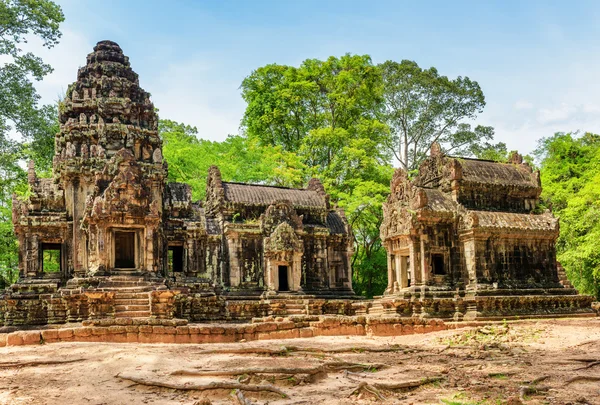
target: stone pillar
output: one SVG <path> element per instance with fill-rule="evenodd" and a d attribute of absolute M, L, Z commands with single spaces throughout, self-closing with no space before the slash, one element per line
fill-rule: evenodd
<path fill-rule="evenodd" d="M 293 252 L 293 260 L 292 265 L 289 271 L 291 271 L 291 276 L 290 278 L 291 282 L 290 291 L 302 291 L 301 284 L 301 272 L 302 252 Z"/>
<path fill-rule="evenodd" d="M 408 286 L 408 265 L 407 261 L 408 257 L 406 256 L 400 256 L 399 259 L 399 265 L 400 273 L 399 280 L 400 288 L 407 288 Z"/>
<path fill-rule="evenodd" d="M 464 253 L 465 267 L 469 281 L 469 283 L 467 286 L 468 289 L 476 289 L 477 281 L 476 255 L 475 243 L 475 239 L 470 239 L 463 242 L 464 249 Z"/>
<path fill-rule="evenodd" d="M 241 274 L 239 261 L 238 254 L 238 249 L 239 239 L 237 234 L 228 234 L 227 237 L 228 248 L 229 258 L 229 282 L 231 287 L 238 287 L 241 281 Z"/>
<path fill-rule="evenodd" d="M 429 271 L 428 248 L 427 244 L 428 240 L 428 236 L 424 234 L 420 234 L 420 242 L 421 264 L 421 284 L 426 285 L 429 280 Z"/>
<path fill-rule="evenodd" d="M 406 287 L 402 285 L 402 275 L 401 260 L 402 256 L 396 254 L 394 258 L 395 260 L 395 289 L 397 290 Z"/>
<path fill-rule="evenodd" d="M 413 285 L 421 285 L 422 281 L 421 282 L 420 259 L 420 251 L 419 242 L 411 239 L 411 242 L 409 246 L 409 251 L 410 259 L 409 270 L 411 273 L 411 278 Z"/>
<path fill-rule="evenodd" d="M 386 292 L 390 293 L 393 292 L 393 284 L 395 280 L 395 273 L 393 270 L 392 256 L 389 252 L 390 247 L 388 247 L 387 252 L 388 250 L 387 259 L 388 281 L 388 286 L 387 284 Z"/>

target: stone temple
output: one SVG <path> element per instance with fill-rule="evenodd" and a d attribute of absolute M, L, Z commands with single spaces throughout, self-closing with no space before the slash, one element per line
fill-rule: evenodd
<path fill-rule="evenodd" d="M 319 180 L 313 178 L 305 189 L 297 189 L 225 182 L 216 166 L 209 170 L 206 201 L 193 202 L 189 185 L 167 182 L 168 165 L 163 159 L 156 112 L 147 92 L 140 88 L 138 77 L 118 45 L 110 40 L 98 43 L 78 72 L 77 81 L 69 86 L 59 111 L 60 133 L 56 135 L 52 178 L 38 178 L 32 162 L 27 173 L 32 195 L 25 201 L 13 200 L 13 220 L 20 247 L 20 281 L 12 288 L 16 294 L 27 295 L 41 292 L 61 295 L 87 293 L 81 300 L 88 302 L 92 291 L 103 294 L 121 287 L 144 287 L 157 291 L 166 290 L 251 298 L 282 294 L 301 294 L 315 296 L 352 296 L 350 258 L 352 254 L 352 234 L 343 212 L 330 206 L 328 196 Z M 130 315 L 147 315 L 150 311 L 149 302 L 140 303 L 122 311 Z M 46 312 L 50 304 L 44 303 L 37 311 Z M 110 294 L 101 298 L 110 301 Z"/>
<path fill-rule="evenodd" d="M 392 297 L 421 298 L 419 311 L 429 311 L 433 314 L 461 318 L 465 315 L 472 317 L 517 315 L 521 313 L 545 314 L 587 310 L 589 297 L 577 296 L 556 260 L 555 242 L 559 234 L 559 220 L 549 211 L 537 212 L 540 195 L 542 190 L 539 171 L 535 171 L 515 152 L 506 163 L 475 159 L 444 156 L 438 144 L 433 144 L 430 156 L 421 164 L 417 177 L 410 181 L 405 170 L 397 169 L 391 183 L 391 193 L 384 205 L 384 219 L 381 229 L 381 238 L 388 254 L 388 284 L 383 302 L 393 310 L 405 310 L 403 299 L 395 303 Z"/>
<path fill-rule="evenodd" d="M 558 233 L 558 220 L 549 213 L 535 213 L 541 189 L 539 177 L 516 154 L 508 164 L 447 157 L 435 146 L 413 181 L 400 169 L 394 175 L 380 236 L 388 252 L 388 287 L 384 296 L 370 301 L 355 296 L 352 289 L 353 234 L 343 212 L 332 206 L 320 180 L 313 178 L 303 190 L 223 181 L 216 165 L 209 169 L 205 201 L 192 201 L 189 185 L 167 182 L 168 166 L 163 158 L 156 111 L 118 44 L 108 40 L 97 43 L 59 107 L 60 132 L 56 136 L 52 178 L 38 178 L 32 162 L 28 169 L 29 195 L 26 200 L 13 199 L 13 222 L 19 245 L 19 281 L 0 294 L 0 325 L 67 323 L 109 318 L 177 318 L 193 322 L 250 320 L 255 317 L 298 315 L 382 315 L 418 318 L 502 317 L 520 315 L 590 312 L 591 299 L 561 285 L 554 246 Z"/>

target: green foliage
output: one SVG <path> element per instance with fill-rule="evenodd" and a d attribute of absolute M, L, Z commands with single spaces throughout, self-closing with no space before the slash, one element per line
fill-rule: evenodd
<path fill-rule="evenodd" d="M 465 121 L 475 119 L 485 106 L 485 98 L 478 84 L 467 77 L 459 77 L 453 80 L 439 74 L 435 68 L 421 69 L 415 61 L 404 60 L 400 62 L 388 61 L 378 66 L 382 74 L 384 102 L 382 108 L 382 119 L 390 128 L 392 135 L 388 147 L 403 168 L 409 172 L 415 170 L 427 155 L 432 143 L 439 142 L 446 153 L 464 157 L 473 153 L 473 148 L 480 148 L 483 142 L 491 140 L 494 132 L 491 127 L 477 126 L 473 128 Z"/>
<path fill-rule="evenodd" d="M 242 95 L 248 105 L 242 122 L 249 137 L 259 139 L 262 144 L 282 146 L 287 151 L 298 151 L 306 137 L 312 134 L 313 139 L 309 143 L 319 143 L 322 135 L 316 132 L 326 130 L 328 138 L 335 138 L 340 140 L 345 136 L 355 136 L 355 126 L 361 121 L 375 118 L 375 111 L 381 100 L 381 82 L 378 70 L 372 63 L 370 57 L 347 54 L 339 58 L 331 57 L 324 61 L 309 59 L 303 62 L 300 67 L 285 66 L 273 64 L 262 67 L 256 70 L 241 83 Z M 326 148 L 316 159 L 321 165 L 326 165 L 333 149 Z M 330 146 L 332 148 L 339 147 L 339 142 Z"/>
<path fill-rule="evenodd" d="M 204 199 L 208 169 L 212 165 L 218 165 L 224 180 L 257 183 L 280 186 L 299 187 L 305 182 L 305 167 L 295 154 L 284 151 L 281 146 L 260 146 L 257 140 L 253 140 L 240 136 L 230 136 L 223 142 L 215 142 L 197 138 L 197 128 L 167 120 L 159 120 L 159 132 L 164 142 L 163 151 L 164 156 L 169 165 L 169 181 L 189 183 L 192 189 L 194 199 Z"/>
<path fill-rule="evenodd" d="M 354 231 L 355 254 L 353 258 L 355 292 L 369 296 L 382 293 L 387 283 L 386 254 L 379 239 L 379 227 L 382 221 L 381 205 L 389 192 L 389 183 L 393 172 L 390 151 L 385 147 L 390 141 L 389 127 L 378 119 L 378 111 L 382 104 L 383 85 L 379 69 L 372 64 L 370 57 L 348 54 L 339 58 L 331 57 L 324 61 L 312 59 L 304 61 L 299 67 L 268 65 L 253 72 L 242 83 L 242 94 L 248 104 L 242 124 L 250 140 L 258 140 L 261 145 L 279 146 L 298 155 L 305 166 L 307 174 L 321 179 L 333 203 L 343 207 Z"/>
<path fill-rule="evenodd" d="M 50 48 L 57 44 L 60 37 L 59 25 L 64 19 L 61 8 L 50 0 L 3 0 L 0 4 L 0 56 L 3 62 L 0 66 L 0 284 L 14 282 L 17 276 L 17 244 L 11 221 L 12 193 L 19 190 L 23 191 L 27 190 L 25 173 L 19 165 L 24 159 L 33 158 L 42 170 L 49 170 L 54 148 L 54 135 L 57 131 L 57 123 L 55 107 L 38 105 L 39 97 L 31 80 L 40 80 L 53 70 L 33 53 L 24 53 L 20 46 L 33 36 L 42 40 L 45 47 Z M 10 132 L 15 131 L 21 137 L 17 140 L 11 139 Z"/>
<path fill-rule="evenodd" d="M 535 153 L 541 164 L 541 176 L 544 189 L 542 196 L 546 203 L 561 220 L 560 235 L 557 244 L 557 257 L 566 270 L 568 277 L 579 291 L 600 297 L 600 251 L 597 244 L 600 239 L 600 135 L 586 133 L 581 136 L 569 133 L 556 133 L 554 136 L 542 139 Z"/>

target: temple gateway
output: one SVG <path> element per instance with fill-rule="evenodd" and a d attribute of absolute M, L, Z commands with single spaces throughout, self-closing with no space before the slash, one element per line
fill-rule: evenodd
<path fill-rule="evenodd" d="M 541 189 L 539 178 L 516 154 L 508 164 L 444 156 L 436 145 L 412 182 L 401 169 L 395 172 L 380 234 L 388 253 L 388 287 L 384 296 L 370 301 L 353 295 L 351 263 L 353 235 L 342 210 L 331 206 L 326 191 L 318 179 L 312 179 L 303 190 L 223 181 L 216 165 L 209 169 L 205 201 L 192 201 L 189 185 L 167 182 L 168 165 L 164 160 L 155 109 L 118 44 L 110 41 L 98 42 L 59 106 L 60 131 L 56 136 L 52 178 L 38 178 L 32 161 L 28 169 L 29 195 L 26 200 L 13 199 L 13 222 L 19 245 L 20 280 L 0 295 L 0 324 L 11 325 L 77 322 L 90 319 L 127 317 L 182 318 L 189 321 L 242 320 L 271 315 L 358 315 L 390 313 L 401 316 L 454 318 L 524 314 L 590 312 L 591 297 L 583 297 L 560 283 L 554 246 L 558 233 L 558 221 L 549 213 L 535 212 Z M 513 294 L 529 297 L 511 301 Z"/>

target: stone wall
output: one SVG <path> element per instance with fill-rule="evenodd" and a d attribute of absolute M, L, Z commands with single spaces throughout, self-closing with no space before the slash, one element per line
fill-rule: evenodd
<path fill-rule="evenodd" d="M 443 321 L 434 319 L 425 320 L 397 317 L 370 317 L 358 316 L 354 317 L 338 316 L 294 316 L 287 318 L 275 318 L 271 317 L 256 319 L 252 323 L 240 324 L 217 324 L 189 325 L 186 320 L 134 319 L 108 319 L 86 322 L 81 326 L 69 328 L 22 331 L 0 334 L 0 347 L 61 342 L 102 342 L 125 343 L 229 343 L 243 340 L 247 341 L 277 339 L 304 338 L 318 336 L 335 336 L 339 335 L 362 336 L 394 336 L 406 334 L 423 333 L 447 329 L 448 327 Z"/>

